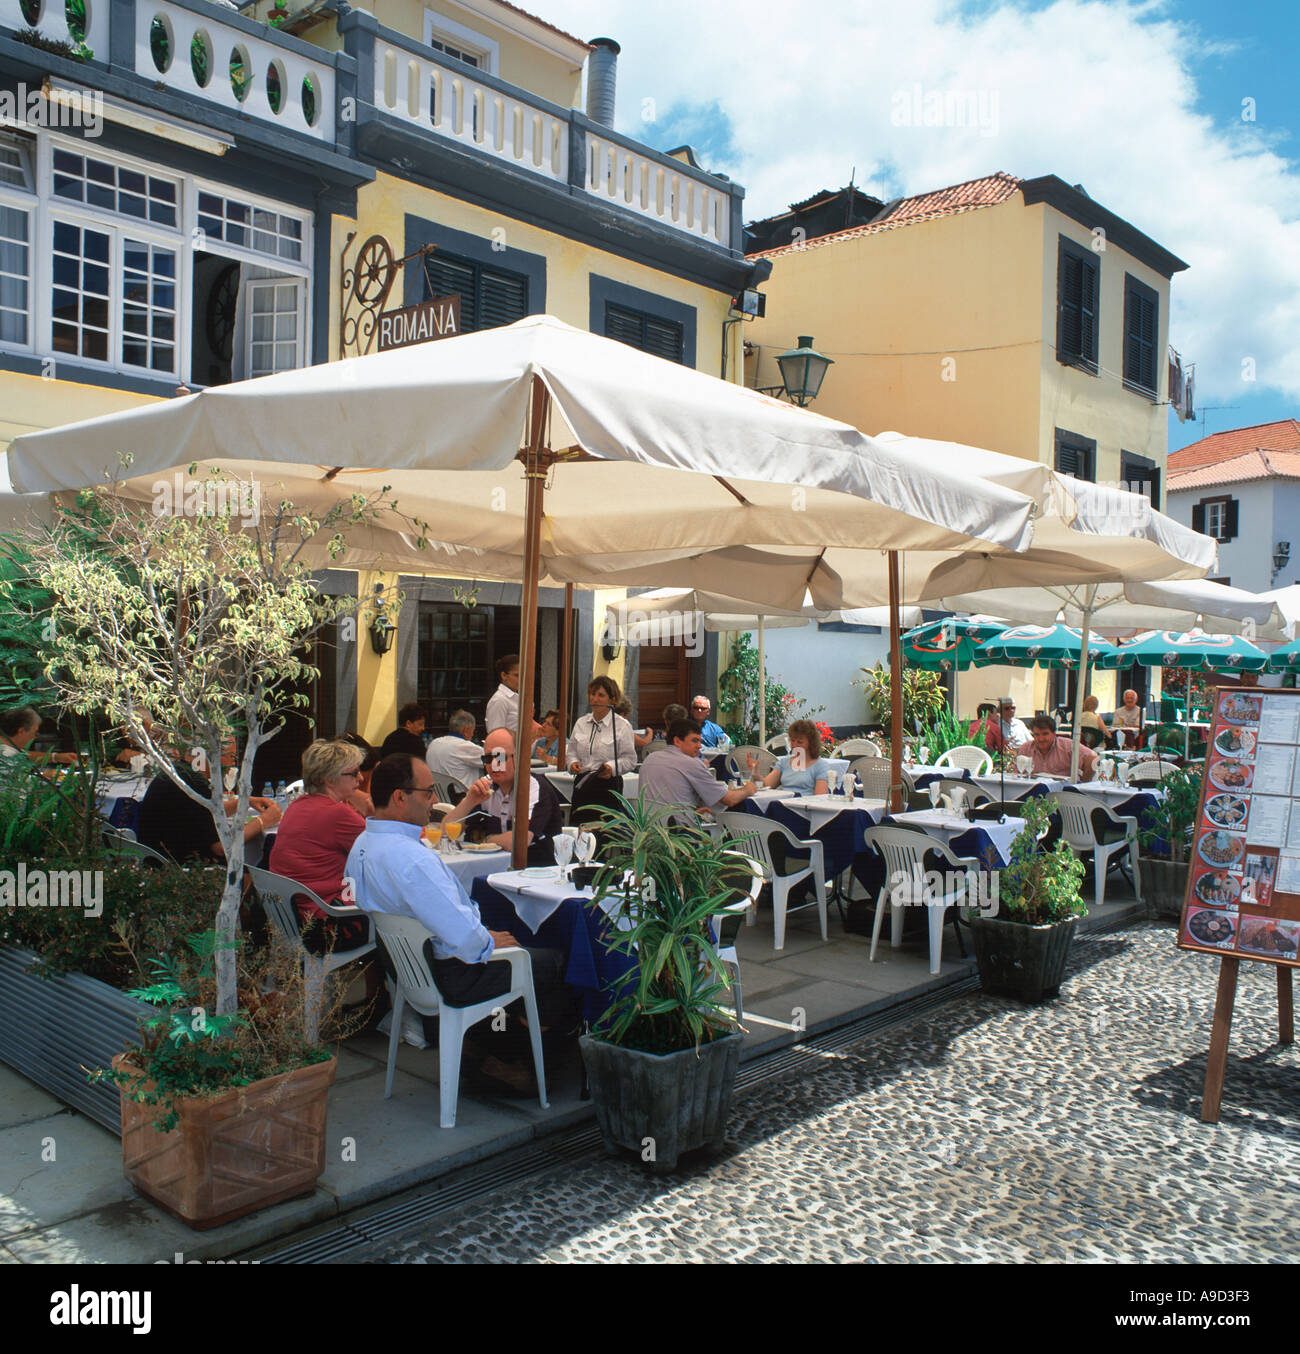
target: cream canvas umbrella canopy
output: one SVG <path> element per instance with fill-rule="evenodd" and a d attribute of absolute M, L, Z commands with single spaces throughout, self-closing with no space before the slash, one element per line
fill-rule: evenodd
<path fill-rule="evenodd" d="M 122 453 L 131 455 L 131 477 L 149 483 L 198 463 L 258 481 L 288 480 L 302 508 L 313 509 L 385 486 L 430 539 L 518 559 L 523 583 L 521 727 L 531 710 L 537 588 L 565 557 L 618 556 L 639 567 L 649 554 L 685 554 L 715 546 L 760 545 L 842 546 L 942 550 L 980 539 L 997 549 L 1021 549 L 1031 541 L 1032 503 L 1020 490 L 976 480 L 955 464 L 932 465 L 843 425 L 541 315 L 508 327 L 228 385 L 147 407 L 18 437 L 8 463 L 14 487 L 25 492 L 75 489 L 109 481 Z M 516 821 L 516 854 L 521 857 L 527 822 Z"/>

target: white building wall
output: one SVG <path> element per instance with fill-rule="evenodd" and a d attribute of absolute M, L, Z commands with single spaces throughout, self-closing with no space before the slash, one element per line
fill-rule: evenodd
<path fill-rule="evenodd" d="M 862 668 L 872 668 L 878 661 L 888 666 L 889 642 L 888 632 L 877 635 L 819 630 L 815 621 L 801 629 L 790 628 L 765 632 L 766 667 L 769 681 L 779 681 L 800 697 L 804 708 L 825 706 L 815 717 L 833 726 L 866 724 L 869 720 L 863 685 L 851 685 L 863 677 Z M 750 632 L 751 643 L 757 648 L 757 631 Z"/>
<path fill-rule="evenodd" d="M 1235 538 L 1219 544 L 1219 567 L 1216 577 L 1228 578 L 1233 586 L 1257 592 L 1269 590 L 1273 586 L 1271 561 L 1275 543 L 1295 536 L 1294 546 L 1300 550 L 1300 529 L 1284 529 L 1275 500 L 1285 496 L 1291 522 L 1296 522 L 1300 497 L 1290 497 L 1297 492 L 1297 486 L 1273 481 L 1258 481 L 1219 487 L 1172 491 L 1168 495 L 1168 511 L 1176 520 L 1191 526 L 1193 506 L 1205 499 L 1229 495 L 1238 501 L 1238 532 Z M 1279 577 L 1278 585 L 1294 579 L 1296 569 L 1290 568 Z"/>

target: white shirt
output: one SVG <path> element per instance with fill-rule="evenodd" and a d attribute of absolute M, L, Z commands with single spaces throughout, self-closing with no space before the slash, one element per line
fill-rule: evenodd
<path fill-rule="evenodd" d="M 619 776 L 637 770 L 637 756 L 632 728 L 627 720 L 611 711 L 598 723 L 590 713 L 576 720 L 566 746 L 566 768 L 578 761 L 582 772 L 597 770 L 606 764 Z"/>
<path fill-rule="evenodd" d="M 485 733 L 490 733 L 498 729 L 506 729 L 513 734 L 517 731 L 519 711 L 519 694 L 502 683 L 488 701 L 485 718 Z"/>
<path fill-rule="evenodd" d="M 438 776 L 449 777 L 466 789 L 484 774 L 483 757 L 483 748 L 472 741 L 459 735 L 449 734 L 433 740 L 427 749 L 426 760 L 431 772 Z"/>
<path fill-rule="evenodd" d="M 1001 721 L 1001 731 L 1005 744 L 1015 748 L 1031 741 L 1032 736 L 1028 728 L 1020 718 L 1014 718 L 1009 721 Z"/>
<path fill-rule="evenodd" d="M 508 790 L 495 785 L 492 794 L 480 806 L 483 812 L 495 818 L 501 823 L 503 832 L 510 830 L 513 825 L 513 785 Z M 540 792 L 540 788 L 536 779 L 530 774 L 527 779 L 530 787 L 529 812 L 529 820 L 537 803 Z"/>

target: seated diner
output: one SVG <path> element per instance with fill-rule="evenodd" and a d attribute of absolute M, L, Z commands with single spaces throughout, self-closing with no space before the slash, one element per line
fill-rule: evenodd
<path fill-rule="evenodd" d="M 787 730 L 787 740 L 791 752 L 778 758 L 776 766 L 762 782 L 766 788 L 786 788 L 802 794 L 827 794 L 829 765 L 823 757 L 820 732 L 811 720 L 801 719 L 791 723 Z"/>

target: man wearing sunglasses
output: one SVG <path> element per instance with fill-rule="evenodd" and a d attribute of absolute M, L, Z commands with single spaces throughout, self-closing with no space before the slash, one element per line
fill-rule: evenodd
<path fill-rule="evenodd" d="M 462 820 L 478 811 L 489 820 L 489 835 L 484 839 L 506 850 L 511 849 L 514 817 L 515 748 L 513 734 L 500 728 L 485 737 L 483 763 L 486 774 L 472 783 L 463 799 L 445 818 L 443 822 Z M 557 793 L 547 780 L 529 774 L 529 862 L 548 865 L 553 859 L 552 840 L 563 828 L 563 814 Z"/>

